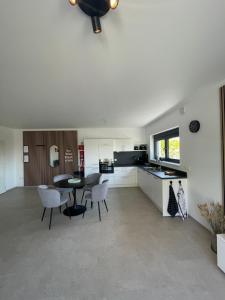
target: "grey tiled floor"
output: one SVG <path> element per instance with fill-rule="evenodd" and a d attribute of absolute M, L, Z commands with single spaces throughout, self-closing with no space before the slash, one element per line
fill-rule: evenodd
<path fill-rule="evenodd" d="M 191 218 L 183 223 L 180 219 L 162 218 L 159 212 L 145 195 L 138 188 L 110 189 L 108 200 L 109 212 L 108 215 L 102 205 L 102 223 L 98 221 L 97 206 L 93 210 L 89 208 L 83 220 L 81 216 L 75 217 L 71 220 L 55 210 L 52 231 L 47 230 L 48 215 L 42 224 L 40 218 L 42 209 L 35 189 L 29 188 L 18 188 L 0 196 L 0 299 L 5 300 L 75 300 L 130 300 L 193 299 L 200 300 L 225 299 L 225 275 L 216 267 L 216 256 L 210 250 L 210 234 Z"/>

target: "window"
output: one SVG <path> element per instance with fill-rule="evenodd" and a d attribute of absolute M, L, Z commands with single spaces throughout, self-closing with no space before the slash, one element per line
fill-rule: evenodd
<path fill-rule="evenodd" d="M 175 129 L 170 130 L 154 135 L 154 157 L 155 159 L 159 159 L 163 161 L 178 163 L 180 162 L 180 145 L 179 128 L 175 128 Z"/>

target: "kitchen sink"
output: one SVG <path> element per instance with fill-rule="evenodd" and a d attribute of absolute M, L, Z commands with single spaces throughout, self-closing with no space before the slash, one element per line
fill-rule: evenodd
<path fill-rule="evenodd" d="M 143 168 L 147 171 L 158 171 L 158 168 L 156 167 L 145 167 Z"/>

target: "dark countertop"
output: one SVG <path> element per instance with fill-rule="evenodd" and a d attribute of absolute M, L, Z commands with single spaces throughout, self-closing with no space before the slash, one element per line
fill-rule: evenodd
<path fill-rule="evenodd" d="M 178 173 L 175 175 L 167 175 L 166 176 L 165 171 L 158 171 L 150 170 L 146 170 L 144 166 L 139 166 L 139 168 L 140 168 L 144 171 L 153 175 L 163 180 L 172 179 L 183 179 L 187 178 L 187 175 L 181 174 L 179 174 L 179 171 L 177 171 Z"/>
<path fill-rule="evenodd" d="M 174 170 L 178 173 L 175 175 L 165 175 L 164 170 L 160 171 L 148 170 L 144 169 L 147 168 L 143 165 L 127 164 L 125 165 L 114 165 L 115 169 L 117 167 L 137 167 L 145 171 L 146 172 L 151 174 L 163 180 L 172 179 L 183 179 L 187 178 L 187 175 L 183 172 L 176 170 Z"/>
<path fill-rule="evenodd" d="M 118 165 L 114 164 L 115 169 L 117 167 L 143 167 L 143 165 L 134 164 L 130 164 Z"/>

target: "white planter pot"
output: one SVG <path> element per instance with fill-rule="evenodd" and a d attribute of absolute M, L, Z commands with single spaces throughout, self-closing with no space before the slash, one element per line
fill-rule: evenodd
<path fill-rule="evenodd" d="M 225 234 L 218 234 L 217 237 L 217 264 L 220 269 L 225 273 Z"/>

